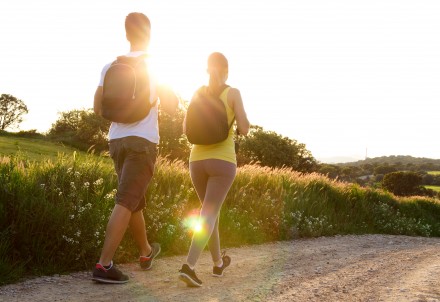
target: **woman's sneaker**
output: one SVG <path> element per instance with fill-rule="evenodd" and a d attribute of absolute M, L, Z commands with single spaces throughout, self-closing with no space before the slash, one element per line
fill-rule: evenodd
<path fill-rule="evenodd" d="M 93 269 L 92 280 L 97 282 L 104 283 L 118 284 L 127 283 L 129 279 L 129 277 L 128 276 L 124 274 L 119 270 L 112 264 L 110 268 L 106 269 L 105 267 L 98 263 L 97 263 Z"/>
<path fill-rule="evenodd" d="M 142 270 L 147 270 L 151 269 L 154 258 L 160 253 L 161 249 L 160 244 L 158 243 L 152 243 L 151 245 L 152 251 L 150 255 L 151 256 L 146 257 L 144 256 L 140 257 L 139 262 Z"/>
<path fill-rule="evenodd" d="M 187 264 L 185 264 L 181 266 L 183 267 L 179 270 L 179 279 L 186 283 L 188 287 L 201 287 L 202 285 L 202 281 L 196 276 L 195 271 L 190 268 Z"/>
<path fill-rule="evenodd" d="M 213 273 L 212 275 L 216 277 L 220 277 L 223 276 L 223 271 L 229 266 L 231 262 L 231 258 L 223 253 L 222 258 L 223 264 L 221 267 L 215 266 L 213 268 Z"/>

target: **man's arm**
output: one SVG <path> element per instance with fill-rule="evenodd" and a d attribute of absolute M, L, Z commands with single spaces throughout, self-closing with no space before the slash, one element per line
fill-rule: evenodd
<path fill-rule="evenodd" d="M 157 89 L 158 96 L 160 100 L 160 104 L 161 108 L 171 116 L 175 114 L 177 108 L 179 103 L 179 99 L 171 89 L 165 86 L 158 86 Z"/>
<path fill-rule="evenodd" d="M 93 107 L 95 114 L 100 115 L 101 115 L 102 100 L 103 90 L 102 86 L 98 86 L 95 92 L 94 99 L 94 105 Z"/>

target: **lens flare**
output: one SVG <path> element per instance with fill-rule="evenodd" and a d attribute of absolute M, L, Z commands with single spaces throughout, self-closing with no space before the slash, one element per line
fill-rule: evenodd
<path fill-rule="evenodd" d="M 185 228 L 194 233 L 201 233 L 203 230 L 203 220 L 199 215 L 199 211 L 197 210 L 193 210 L 195 211 L 191 211 L 183 221 L 183 224 Z"/>

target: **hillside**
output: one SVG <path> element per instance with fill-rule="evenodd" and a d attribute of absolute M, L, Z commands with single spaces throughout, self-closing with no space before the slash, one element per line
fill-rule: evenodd
<path fill-rule="evenodd" d="M 42 138 L 32 138 L 20 137 L 9 134 L 0 134 L 0 156 L 8 156 L 17 154 L 21 154 L 25 157 L 31 160 L 39 161 L 47 159 L 56 159 L 59 153 L 70 154 L 74 152 L 79 152 L 77 149 L 67 146 Z"/>
<path fill-rule="evenodd" d="M 360 160 L 352 162 L 340 163 L 336 165 L 345 166 L 361 166 L 369 164 L 374 165 L 381 165 L 385 164 L 392 165 L 402 165 L 425 166 L 436 166 L 440 167 L 440 159 L 435 159 L 414 157 L 405 155 L 398 155 L 394 156 L 385 156 L 372 158 L 368 158 L 364 160 Z"/>

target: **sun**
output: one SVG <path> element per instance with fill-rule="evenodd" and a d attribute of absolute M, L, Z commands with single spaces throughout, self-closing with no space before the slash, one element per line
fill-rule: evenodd
<path fill-rule="evenodd" d="M 207 76 L 204 71 L 202 62 L 197 58 L 190 57 L 188 58 L 180 58 L 174 53 L 172 54 L 168 51 L 162 51 L 151 47 L 149 51 L 149 56 L 147 60 L 149 71 L 152 77 L 156 80 L 158 84 L 169 87 L 180 97 L 185 100 L 189 100 L 196 90 L 201 86 L 206 84 L 207 80 Z"/>

